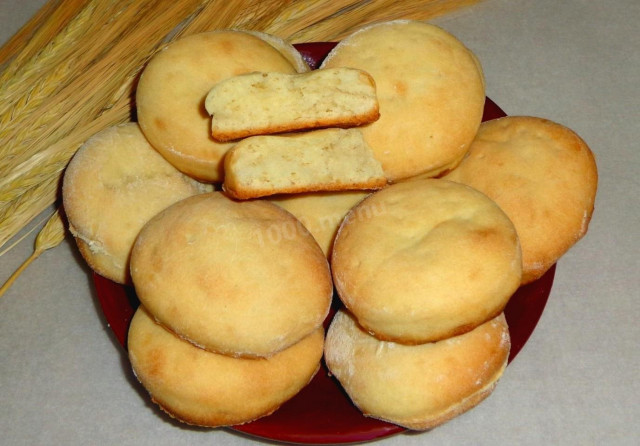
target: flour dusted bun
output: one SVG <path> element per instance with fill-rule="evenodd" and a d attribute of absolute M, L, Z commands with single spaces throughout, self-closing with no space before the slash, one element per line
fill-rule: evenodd
<path fill-rule="evenodd" d="M 361 125 L 375 121 L 379 116 L 374 79 L 364 71 L 347 68 L 316 70 L 300 74 L 257 72 L 236 76 L 220 82 L 213 86 L 206 98 L 205 108 L 212 117 L 211 134 L 216 141 L 230 141 L 250 136 L 329 127 L 347 128 Z"/>
<path fill-rule="evenodd" d="M 183 174 L 170 164 L 151 147 L 136 124 L 130 123 L 107 128 L 88 140 L 77 152 L 66 169 L 63 181 L 63 202 L 70 229 L 82 255 L 91 268 L 99 274 L 118 283 L 130 283 L 129 259 L 134 240 L 145 223 L 163 209 L 184 198 L 197 194 L 211 191 L 211 186 L 200 183 Z"/>
<path fill-rule="evenodd" d="M 370 194 L 370 191 L 341 191 L 337 192 L 323 192 L 273 196 L 268 198 L 269 201 L 283 208 L 293 214 L 310 232 L 314 237 L 327 257 L 330 257 L 333 242 L 339 226 L 349 210 Z"/>
<path fill-rule="evenodd" d="M 496 201 L 513 222 L 518 233 L 522 249 L 523 265 L 523 283 L 528 283 L 540 277 L 587 232 L 594 207 L 598 177 L 595 159 L 587 144 L 574 132 L 564 126 L 542 118 L 519 116 L 511 116 L 483 123 L 467 157 L 456 169 L 445 177 L 449 180 L 469 185 L 481 191 Z"/>
<path fill-rule="evenodd" d="M 506 367 L 510 348 L 510 337 L 504 316 L 500 315 L 467 333 L 433 343 L 411 346 L 382 341 L 366 333 L 347 312 L 339 311 L 334 318 L 327 333 L 325 348 L 325 361 L 332 374 L 336 377 L 356 406 L 367 416 L 383 420 L 415 430 L 429 429 L 441 424 L 477 405 L 491 393 Z"/>
<path fill-rule="evenodd" d="M 391 180 L 396 180 L 420 174 L 435 176 L 457 165 L 468 149 L 481 121 L 485 98 L 483 74 L 476 57 L 458 39 L 438 27 L 418 21 L 399 20 L 367 26 L 341 41 L 329 54 L 322 64 L 321 68 L 350 67 L 366 71 L 375 79 L 381 115 L 379 120 L 363 128 L 365 138 Z"/>
<path fill-rule="evenodd" d="M 249 137 L 240 141 L 230 150 L 225 158 L 225 178 L 223 186 L 226 193 L 235 198 L 241 199 L 256 198 L 275 194 L 326 191 L 380 189 L 388 183 L 380 164 L 374 157 L 358 129 L 345 129 L 332 128 L 284 135 L 269 135 Z"/>
<path fill-rule="evenodd" d="M 313 238 L 295 217 L 272 203 L 260 200 L 240 202 L 233 201 L 219 191 L 185 199 L 168 208 L 145 225 L 134 245 L 131 261 L 131 275 L 140 301 L 155 318 L 178 335 L 207 350 L 235 356 L 252 357 L 267 357 L 294 344 L 320 326 L 328 313 L 333 289 L 327 259 Z"/>
<path fill-rule="evenodd" d="M 222 177 L 222 158 L 232 144 L 215 142 L 210 135 L 210 118 L 204 107 L 204 101 L 207 94 L 216 83 L 233 76 L 254 71 L 270 71 L 296 74 L 296 70 L 282 53 L 256 35 L 240 31 L 220 30 L 191 35 L 172 42 L 154 56 L 143 71 L 137 88 L 136 99 L 138 120 L 144 133 L 154 147 L 168 160 L 182 171 L 196 178 L 206 181 L 220 181 Z"/>
<path fill-rule="evenodd" d="M 335 286 L 340 298 L 362 326 L 381 339 L 411 344 L 435 341 L 468 331 L 499 314 L 521 282 L 521 253 L 515 228 L 503 211 L 489 198 L 468 186 L 437 179 L 423 179 L 394 184 L 370 195 L 349 212 L 343 221 L 334 242 L 331 262 Z"/>
<path fill-rule="evenodd" d="M 322 352 L 324 335 L 322 327 L 314 330 L 311 334 L 290 347 L 267 359 L 251 359 L 235 358 L 205 351 L 177 337 L 153 320 L 144 308 L 140 307 L 133 316 L 128 335 L 128 351 L 133 370 L 156 404 L 171 416 L 189 424 L 212 427 L 242 424 L 270 414 L 308 384 L 319 368 Z"/>

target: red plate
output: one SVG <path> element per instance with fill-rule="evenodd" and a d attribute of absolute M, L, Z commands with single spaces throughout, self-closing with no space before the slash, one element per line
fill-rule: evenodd
<path fill-rule="evenodd" d="M 348 443 L 368 441 L 401 432 L 406 429 L 385 422 L 365 417 L 352 404 L 337 382 L 329 376 L 328 371 L 324 365 L 307 387 L 270 416 L 233 428 L 238 431 L 266 439 L 288 442 L 312 444 Z M 509 360 L 513 360 L 527 341 L 534 329 L 544 309 L 552 286 L 555 270 L 555 264 L 542 278 L 519 289 L 510 300 L 505 310 L 505 314 L 510 329 L 512 345 Z M 129 323 L 139 303 L 133 288 L 121 286 L 94 273 L 94 281 L 98 297 L 107 322 L 121 345 L 125 346 Z M 336 43 L 304 43 L 296 46 L 311 67 L 316 68 Z M 495 119 L 506 115 L 494 102 L 487 98 L 485 106 L 483 120 Z M 341 304 L 334 297 L 334 308 Z"/>

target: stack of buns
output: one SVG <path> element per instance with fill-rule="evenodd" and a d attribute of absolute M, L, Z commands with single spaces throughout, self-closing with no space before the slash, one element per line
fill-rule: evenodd
<path fill-rule="evenodd" d="M 86 261 L 96 272 L 120 283 L 132 283 L 141 302 L 129 329 L 128 351 L 134 373 L 160 408 L 185 423 L 216 427 L 245 423 L 270 414 L 302 389 L 320 369 L 321 360 L 363 414 L 415 430 L 430 429 L 474 407 L 491 393 L 506 367 L 511 342 L 503 310 L 518 287 L 539 277 L 586 233 L 596 194 L 597 170 L 591 150 L 575 133 L 559 124 L 533 117 L 508 117 L 481 124 L 485 97 L 483 72 L 475 55 L 450 33 L 421 21 L 398 20 L 364 27 L 335 46 L 318 70 L 310 71 L 292 45 L 268 34 L 230 30 L 202 33 L 177 40 L 158 53 L 143 71 L 136 94 L 138 122 L 110 129 L 87 142 L 71 163 L 64 177 L 63 198 L 71 230 Z M 334 291 L 342 304 L 331 321 L 326 321 Z"/>

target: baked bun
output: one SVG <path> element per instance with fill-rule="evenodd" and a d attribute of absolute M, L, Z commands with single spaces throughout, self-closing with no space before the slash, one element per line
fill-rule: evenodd
<path fill-rule="evenodd" d="M 151 147 L 136 124 L 130 123 L 105 129 L 88 140 L 76 153 L 65 171 L 62 191 L 63 203 L 69 226 L 84 259 L 95 272 L 118 283 L 130 283 L 129 264 L 130 253 L 135 239 L 143 225 L 156 214 L 173 203 L 192 195 L 211 191 L 213 187 L 198 182 L 178 171 Z"/>
<path fill-rule="evenodd" d="M 319 368 L 322 352 L 324 335 L 322 327 L 317 329 L 294 345 L 267 359 L 251 359 L 235 358 L 206 351 L 178 338 L 156 322 L 143 308 L 139 307 L 132 320 L 128 334 L 128 351 L 133 370 L 138 379 L 150 394 L 152 400 L 171 416 L 190 424 L 213 427 L 242 424 L 270 414 L 308 384 Z"/>
<path fill-rule="evenodd" d="M 228 195 L 240 199 L 255 198 L 282 193 L 295 193 L 319 191 L 327 191 L 379 189 L 388 183 L 380 164 L 374 157 L 358 129 L 346 129 L 330 128 L 326 129 L 282 135 L 268 135 L 249 137 L 238 142 L 225 156 L 225 176 L 223 188 Z"/>
<path fill-rule="evenodd" d="M 156 319 L 178 335 L 207 350 L 235 356 L 254 357 L 267 357 L 294 344 L 320 326 L 328 313 L 333 290 L 327 259 L 311 235 L 292 215 L 275 205 L 265 201 L 235 202 L 218 191 L 186 199 L 168 208 L 145 225 L 134 245 L 131 262 L 131 275 L 140 301 Z"/>
<path fill-rule="evenodd" d="M 228 141 L 252 136 L 331 127 L 345 128 L 363 125 L 375 121 L 379 116 L 374 79 L 370 75 L 360 70 L 348 68 L 335 68 L 333 69 L 316 70 L 300 74 L 289 74 L 273 72 L 254 72 L 230 78 L 215 84 L 205 99 L 205 108 L 212 117 L 211 134 L 216 141 Z"/>
<path fill-rule="evenodd" d="M 363 199 L 371 193 L 368 191 L 344 191 L 340 192 L 323 192 L 273 196 L 268 198 L 269 201 L 283 208 L 294 215 L 309 231 L 314 237 L 327 257 L 329 257 L 338 228 L 348 211 Z"/>
<path fill-rule="evenodd" d="M 214 85 L 224 79 L 253 71 L 271 71 L 295 74 L 296 70 L 276 48 L 253 34 L 240 31 L 223 30 L 194 34 L 177 40 L 169 44 L 161 51 L 155 54 L 143 71 L 137 87 L 136 100 L 138 121 L 144 133 L 154 147 L 168 160 L 183 172 L 204 181 L 219 181 L 223 178 L 222 158 L 232 144 L 215 142 L 210 135 L 210 119 L 204 107 L 204 101 L 207 94 Z"/>
<path fill-rule="evenodd" d="M 362 128 L 365 138 L 383 167 L 387 176 L 393 181 L 420 174 L 435 176 L 457 165 L 463 157 L 475 135 L 482 118 L 485 98 L 483 74 L 476 57 L 454 36 L 436 26 L 417 21 L 398 20 L 368 26 L 352 34 L 343 40 L 331 51 L 323 62 L 320 68 L 348 67 L 361 69 L 372 75 L 375 80 L 381 115 L 379 120 Z"/>
<path fill-rule="evenodd" d="M 342 223 L 335 240 L 331 260 L 335 287 L 341 299 L 362 326 L 381 339 L 410 344 L 430 342 L 466 332 L 499 314 L 520 284 L 521 274 L 521 255 L 515 228 L 503 211 L 486 196 L 468 186 L 437 179 L 424 179 L 394 184 L 370 195 L 349 212 Z"/>
<path fill-rule="evenodd" d="M 381 341 L 365 332 L 347 312 L 339 311 L 335 316 L 328 330 L 325 345 L 325 360 L 328 368 L 338 380 L 356 406 L 367 416 L 387 421 L 413 430 L 426 430 L 441 424 L 474 407 L 491 393 L 507 364 L 510 347 L 510 339 L 505 317 L 501 315 L 462 335 L 436 342 L 413 346 Z"/>
<path fill-rule="evenodd" d="M 528 283 L 540 277 L 587 232 L 594 207 L 598 178 L 596 162 L 587 144 L 573 131 L 561 125 L 545 119 L 521 116 L 510 116 L 483 123 L 467 157 L 456 169 L 447 175 L 446 179 L 466 184 L 478 189 L 497 202 L 513 222 L 518 233 L 522 250 L 523 266 L 522 284 Z"/>

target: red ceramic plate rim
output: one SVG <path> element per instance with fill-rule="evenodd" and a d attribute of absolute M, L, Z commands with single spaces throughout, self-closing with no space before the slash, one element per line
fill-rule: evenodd
<path fill-rule="evenodd" d="M 250 423 L 231 428 L 238 432 L 265 439 L 291 443 L 314 444 L 339 444 L 363 442 L 387 437 L 404 431 L 402 427 L 363 416 L 352 404 L 337 382 L 329 374 L 323 363 L 321 368 L 310 384 L 273 414 Z M 510 300 L 504 312 L 510 328 L 512 346 L 509 361 L 513 361 L 533 332 L 544 309 L 552 287 L 555 271 L 555 264 L 545 275 L 536 281 L 520 288 Z M 130 321 L 139 303 L 133 288 L 119 285 L 94 273 L 94 284 L 105 319 L 119 343 L 126 349 L 126 337 Z M 318 42 L 295 45 L 309 65 L 315 69 L 330 50 L 336 45 L 332 42 Z M 487 98 L 484 112 L 483 121 L 507 116 L 497 104 Z M 334 309 L 326 322 L 340 304 L 339 299 L 334 298 Z"/>

